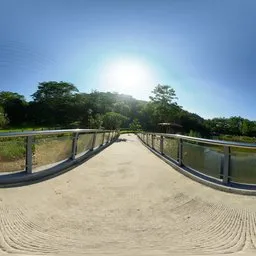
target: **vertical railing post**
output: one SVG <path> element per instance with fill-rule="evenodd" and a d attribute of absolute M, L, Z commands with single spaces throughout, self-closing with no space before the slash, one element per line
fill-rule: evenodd
<path fill-rule="evenodd" d="M 105 133 L 106 132 L 103 132 L 103 136 L 101 145 L 104 145 Z"/>
<path fill-rule="evenodd" d="M 33 173 L 32 172 L 32 150 L 33 140 L 33 136 L 28 136 L 26 139 L 26 170 L 27 174 Z"/>
<path fill-rule="evenodd" d="M 184 164 L 182 163 L 183 157 L 183 141 L 184 140 L 180 139 L 178 141 L 178 162 L 179 166 L 181 166 Z"/>
<path fill-rule="evenodd" d="M 223 182 L 224 184 L 228 184 L 229 183 L 230 171 L 230 147 L 228 146 L 224 146 L 224 156 L 223 173 Z"/>
<path fill-rule="evenodd" d="M 105 138 L 106 143 L 105 141 L 105 144 L 109 143 L 108 142 L 108 133 L 106 131 L 104 136 Z"/>
<path fill-rule="evenodd" d="M 147 132 L 146 137 L 146 144 L 149 145 L 149 134 Z"/>
<path fill-rule="evenodd" d="M 163 156 L 164 151 L 163 153 L 163 146 L 164 148 L 163 141 L 164 139 L 162 135 L 160 137 L 160 152 Z"/>
<path fill-rule="evenodd" d="M 152 134 L 152 139 L 151 137 L 152 141 L 152 149 L 154 149 L 154 140 L 155 136 L 156 135 Z"/>
<path fill-rule="evenodd" d="M 73 134 L 72 146 L 72 150 L 71 159 L 74 160 L 77 152 L 77 143 L 79 135 L 77 132 Z"/>
<path fill-rule="evenodd" d="M 95 146 L 97 133 L 96 131 L 93 136 L 92 146 L 91 147 L 91 151 L 93 151 Z"/>

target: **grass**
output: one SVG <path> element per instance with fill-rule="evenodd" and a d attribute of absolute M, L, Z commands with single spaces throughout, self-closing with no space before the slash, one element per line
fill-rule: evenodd
<path fill-rule="evenodd" d="M 77 154 L 80 154 L 90 149 L 92 145 L 93 140 L 93 136 L 95 135 L 92 134 L 83 134 L 79 135 L 79 138 L 77 142 Z"/>
<path fill-rule="evenodd" d="M 34 167 L 52 163 L 57 162 L 63 160 L 71 155 L 72 142 L 72 138 L 71 134 L 67 134 L 63 136 L 36 136 L 34 143 L 32 147 L 33 159 L 33 165 Z M 26 147 L 25 138 L 18 138 L 0 138 L 0 172 L 9 172 L 21 170 L 25 169 L 25 163 Z"/>
<path fill-rule="evenodd" d="M 0 161 L 13 161 L 21 158 L 25 156 L 26 149 L 25 148 L 25 142 L 24 138 L 11 138 L 5 139 L 7 138 L 1 138 L 0 141 Z"/>
<path fill-rule="evenodd" d="M 66 159 L 71 156 L 73 135 L 72 133 L 65 133 L 67 134 L 54 135 L 50 135 L 44 136 L 40 135 L 34 137 L 34 143 L 32 147 L 33 157 L 32 159 L 33 163 L 33 168 L 58 162 Z M 25 138 L 20 138 L 17 137 L 13 138 L 0 138 L 0 172 L 12 172 L 25 169 L 25 163 L 26 147 Z M 77 154 L 82 153 L 91 147 L 92 144 L 93 134 L 83 134 L 79 136 L 77 147 Z M 97 136 L 96 145 L 101 144 L 103 138 L 101 134 L 100 136 Z"/>
<path fill-rule="evenodd" d="M 70 157 L 72 152 L 72 143 L 73 135 L 71 134 L 65 134 L 62 136 L 36 136 L 35 139 L 33 157 L 32 161 L 33 165 L 33 169 L 41 166 L 55 163 L 66 159 Z"/>
<path fill-rule="evenodd" d="M 0 138 L 0 172 L 5 172 L 21 170 L 25 168 L 25 156 L 26 152 L 25 143 L 25 139 L 23 138 Z"/>

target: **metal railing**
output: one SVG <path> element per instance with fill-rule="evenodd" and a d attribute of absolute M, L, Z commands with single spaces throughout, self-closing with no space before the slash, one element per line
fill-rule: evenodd
<path fill-rule="evenodd" d="M 99 148 L 110 143 L 119 136 L 119 132 L 111 130 L 81 129 L 69 129 L 65 130 L 57 130 L 35 131 L 18 132 L 0 133 L 0 177 L 10 173 L 23 172 L 30 174 L 51 168 L 52 167 L 67 161 L 72 162 L 72 161 L 82 157 Z"/>
<path fill-rule="evenodd" d="M 211 181 L 229 186 L 248 188 L 256 188 L 256 144 L 230 142 L 228 141 L 214 140 L 185 136 L 176 134 L 154 133 L 143 132 L 138 134 L 139 138 L 149 147 L 177 165 L 190 172 L 200 177 Z"/>

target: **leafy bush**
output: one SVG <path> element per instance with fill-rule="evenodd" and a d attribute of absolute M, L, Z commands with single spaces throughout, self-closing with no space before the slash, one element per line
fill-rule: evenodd
<path fill-rule="evenodd" d="M 109 129 L 114 130 L 120 128 L 120 127 L 127 119 L 128 118 L 118 113 L 112 112 L 107 112 L 103 117 L 103 121 L 104 127 L 105 129 Z"/>

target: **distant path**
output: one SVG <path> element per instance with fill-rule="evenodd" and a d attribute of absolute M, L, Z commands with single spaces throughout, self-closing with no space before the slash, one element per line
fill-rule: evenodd
<path fill-rule="evenodd" d="M 256 197 L 249 197 L 221 192 L 199 184 L 183 176 L 158 158 L 144 147 L 134 135 L 122 135 L 126 141 L 117 142 L 87 162 L 69 172 L 58 177 L 44 182 L 24 187 L 4 189 L 0 189 L 0 254 L 11 253 L 32 255 L 47 253 L 51 255 L 61 254 L 66 255 L 83 254 L 104 255 L 108 253 L 119 255 L 178 255 L 188 254 L 201 255 L 205 254 L 216 255 L 243 251 L 245 255 L 256 255 Z"/>

